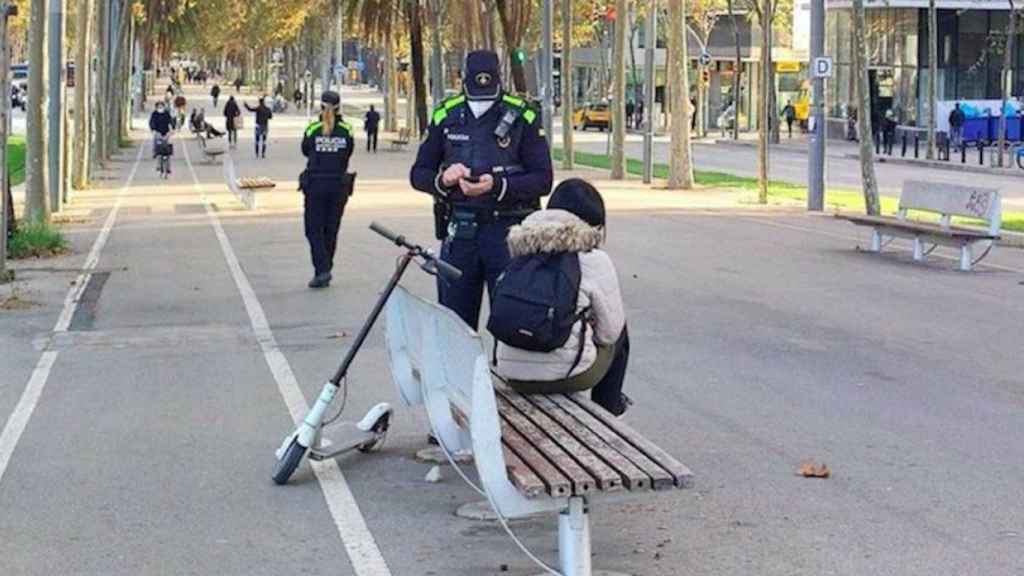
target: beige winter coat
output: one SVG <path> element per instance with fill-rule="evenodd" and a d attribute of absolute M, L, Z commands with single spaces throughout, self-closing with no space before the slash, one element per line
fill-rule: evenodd
<path fill-rule="evenodd" d="M 598 249 L 603 236 L 601 231 L 590 226 L 571 213 L 561 210 L 542 210 L 531 214 L 519 225 L 510 230 L 507 241 L 512 257 L 530 254 L 569 251 L 578 253 L 581 270 L 581 281 L 577 307 L 579 311 L 590 307 L 590 319 L 581 360 L 571 375 L 579 374 L 587 369 L 595 362 L 596 344 L 613 345 L 622 333 L 625 323 L 624 309 L 616 270 L 607 253 Z M 554 381 L 566 378 L 578 353 L 583 321 L 577 323 L 572 334 L 562 348 L 546 353 L 513 348 L 502 343 L 498 343 L 496 373 L 507 379 L 525 381 Z"/>

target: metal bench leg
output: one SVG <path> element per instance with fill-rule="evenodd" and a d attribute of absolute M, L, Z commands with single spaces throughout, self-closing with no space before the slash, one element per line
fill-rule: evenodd
<path fill-rule="evenodd" d="M 961 247 L 960 270 L 963 271 L 971 271 L 973 262 L 972 245 L 971 243 L 964 243 Z"/>
<path fill-rule="evenodd" d="M 560 513 L 558 522 L 559 528 L 559 551 L 561 571 L 563 576 L 592 576 L 591 565 L 591 545 L 589 522 L 589 515 L 584 497 L 571 497 L 568 508 Z"/>
<path fill-rule="evenodd" d="M 877 229 L 873 229 L 870 248 L 870 252 L 881 252 L 882 237 L 880 233 Z"/>
<path fill-rule="evenodd" d="M 913 243 L 913 259 L 916 261 L 922 261 L 924 258 L 923 249 L 923 245 L 919 237 L 915 237 Z"/>

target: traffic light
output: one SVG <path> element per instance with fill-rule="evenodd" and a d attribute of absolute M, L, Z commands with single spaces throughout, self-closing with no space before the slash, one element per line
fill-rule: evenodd
<path fill-rule="evenodd" d="M 705 68 L 702 72 L 702 79 L 704 83 L 708 83 L 710 80 L 710 71 L 706 69 Z"/>
<path fill-rule="evenodd" d="M 521 65 L 525 64 L 526 58 L 526 52 L 521 48 L 517 48 L 512 51 L 512 59 L 514 63 Z"/>

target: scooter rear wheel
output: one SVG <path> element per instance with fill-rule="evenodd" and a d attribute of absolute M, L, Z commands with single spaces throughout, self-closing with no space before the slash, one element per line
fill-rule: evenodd
<path fill-rule="evenodd" d="M 286 484 L 297 468 L 303 457 L 307 449 L 299 444 L 297 439 L 293 439 L 283 456 L 276 462 L 273 472 L 272 478 L 275 484 L 280 485 Z"/>

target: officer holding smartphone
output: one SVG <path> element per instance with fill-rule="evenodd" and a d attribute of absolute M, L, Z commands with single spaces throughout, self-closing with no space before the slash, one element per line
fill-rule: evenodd
<path fill-rule="evenodd" d="M 490 294 L 498 277 L 510 261 L 506 243 L 507 231 L 531 212 L 540 208 L 540 198 L 550 193 L 553 179 L 552 163 L 539 112 L 536 107 L 502 90 L 499 59 L 493 51 L 474 51 L 467 55 L 463 78 L 463 92 L 442 102 L 433 112 L 426 139 L 420 147 L 410 177 L 413 188 L 434 196 L 435 231 L 439 240 L 443 240 L 441 258 L 462 271 L 462 279 L 456 282 L 438 281 L 439 301 L 453 310 L 471 327 L 477 328 L 485 283 Z"/>

